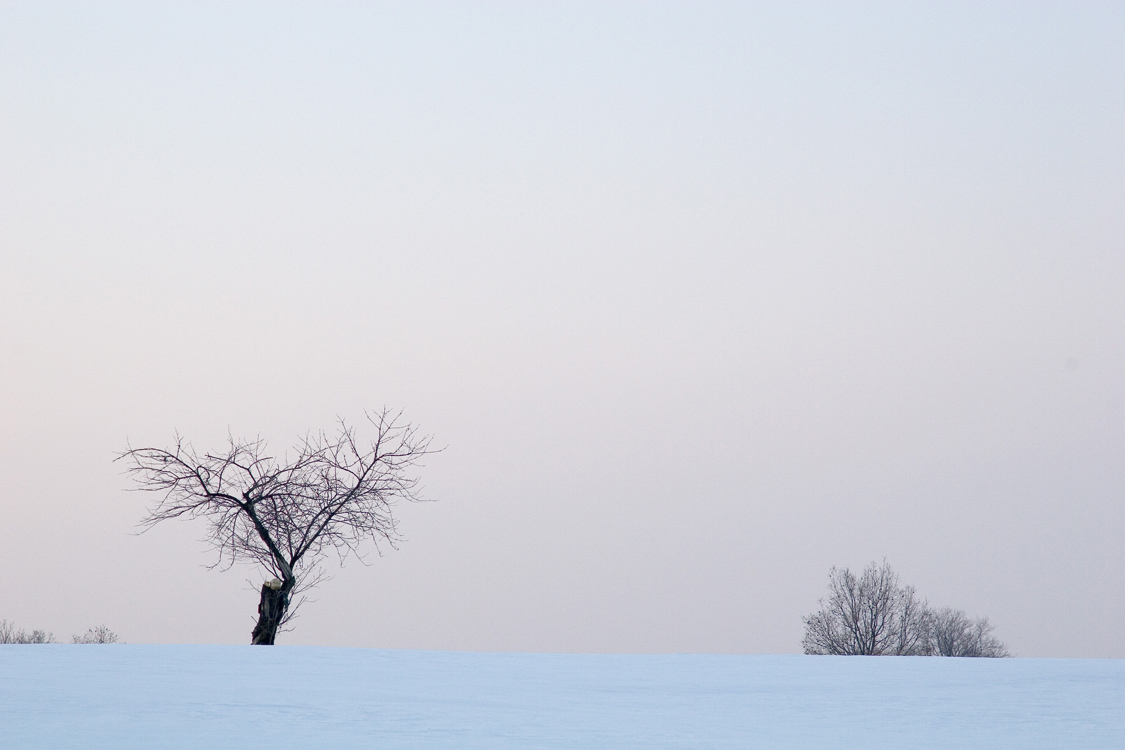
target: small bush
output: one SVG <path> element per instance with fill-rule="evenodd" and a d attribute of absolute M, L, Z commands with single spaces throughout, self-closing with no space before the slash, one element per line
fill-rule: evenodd
<path fill-rule="evenodd" d="M 119 642 L 119 636 L 111 630 L 106 625 L 100 625 L 89 629 L 85 634 L 78 636 L 73 636 L 72 640 L 74 644 L 110 644 Z"/>
<path fill-rule="evenodd" d="M 993 627 L 985 616 L 972 621 L 963 611 L 950 608 L 945 608 L 932 613 L 932 648 L 935 655 L 961 657 L 1006 657 L 1010 655 L 1005 645 L 992 635 Z"/>
<path fill-rule="evenodd" d="M 52 633 L 41 630 L 35 630 L 28 632 L 21 629 L 17 630 L 14 623 L 10 623 L 6 620 L 0 620 L 0 644 L 39 644 L 56 643 Z"/>

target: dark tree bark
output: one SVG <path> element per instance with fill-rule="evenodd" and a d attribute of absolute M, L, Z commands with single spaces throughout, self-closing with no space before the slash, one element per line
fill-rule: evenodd
<path fill-rule="evenodd" d="M 255 627 L 252 632 L 252 645 L 274 645 L 277 632 L 283 623 L 289 608 L 291 591 L 294 583 L 294 579 L 289 579 L 279 586 L 272 586 L 268 583 L 264 583 L 261 590 L 260 601 L 258 608 L 259 618 Z"/>

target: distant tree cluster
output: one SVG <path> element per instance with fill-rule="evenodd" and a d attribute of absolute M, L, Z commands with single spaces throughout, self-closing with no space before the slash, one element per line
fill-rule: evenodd
<path fill-rule="evenodd" d="M 16 628 L 15 624 L 4 620 L 0 620 L 0 644 L 47 644 L 58 643 L 51 632 L 40 630 L 27 631 Z M 89 629 L 84 635 L 74 635 L 71 641 L 75 644 L 107 644 L 119 642 L 119 636 L 103 624 Z"/>
<path fill-rule="evenodd" d="M 1010 655 L 1004 644 L 992 635 L 993 627 L 986 617 L 972 619 L 962 611 L 950 608 L 935 610 L 924 600 L 918 598 L 913 587 L 901 585 L 898 576 L 885 560 L 881 565 L 873 562 L 858 576 L 847 569 L 832 568 L 829 574 L 828 596 L 820 600 L 821 610 L 804 618 L 805 630 L 802 646 L 806 654 L 835 655 L 913 655 L 979 657 L 1005 657 Z"/>

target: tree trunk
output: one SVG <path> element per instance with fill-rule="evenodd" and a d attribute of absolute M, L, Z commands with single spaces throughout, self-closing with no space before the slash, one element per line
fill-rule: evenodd
<path fill-rule="evenodd" d="M 275 587 L 267 583 L 263 584 L 258 608 L 259 616 L 258 622 L 252 632 L 252 645 L 274 645 L 277 632 L 283 621 L 289 606 L 289 595 L 294 583 L 291 579 L 287 579 L 282 585 Z"/>

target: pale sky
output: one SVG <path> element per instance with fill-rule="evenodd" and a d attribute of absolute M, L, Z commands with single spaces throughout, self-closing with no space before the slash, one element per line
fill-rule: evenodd
<path fill-rule="evenodd" d="M 406 543 L 365 565 L 351 561 L 315 593 L 282 643 L 429 649 L 625 652 L 794 653 L 832 565 L 858 567 L 884 558 L 931 603 L 989 617 L 1018 656 L 1125 657 L 1125 6 L 1112 3 L 823 4 L 762 6 L 688 3 L 490 4 L 34 4 L 0 7 L 0 617 L 68 637 L 103 622 L 130 642 L 248 643 L 262 575 L 249 568 L 210 572 L 202 523 L 185 521 L 135 535 L 146 504 L 111 458 L 128 444 L 165 446 L 177 429 L 203 450 L 232 434 L 266 436 L 280 452 L 300 434 L 387 404 L 447 446 L 421 473 L 431 503 L 399 509 Z"/>

